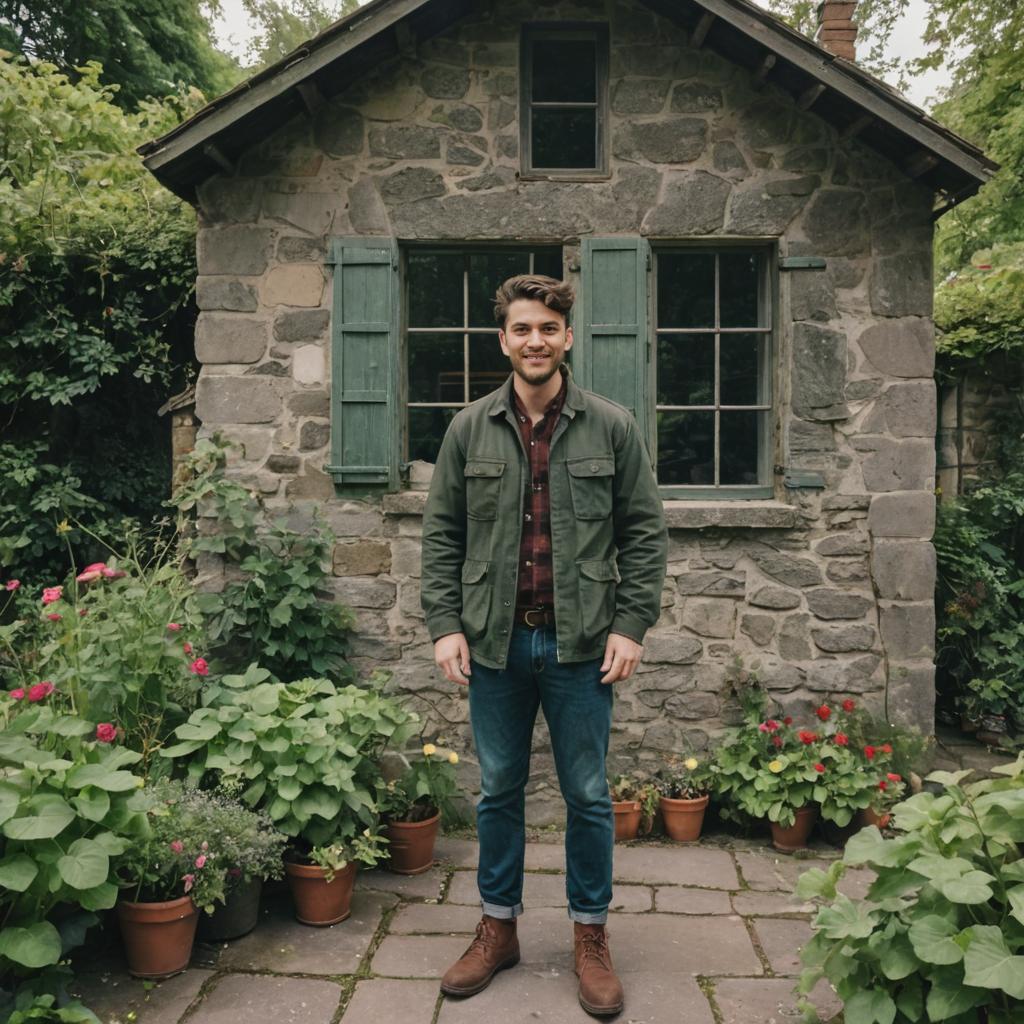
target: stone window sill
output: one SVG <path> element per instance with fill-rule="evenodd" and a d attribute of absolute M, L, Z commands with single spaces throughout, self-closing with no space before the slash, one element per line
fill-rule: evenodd
<path fill-rule="evenodd" d="M 667 525 L 674 529 L 700 529 L 709 527 L 755 529 L 789 529 L 801 525 L 801 517 L 797 508 L 774 500 L 724 501 L 697 501 L 665 500 L 664 508 Z M 427 495 L 427 491 L 408 490 L 383 496 L 383 511 L 389 515 L 423 515 Z"/>

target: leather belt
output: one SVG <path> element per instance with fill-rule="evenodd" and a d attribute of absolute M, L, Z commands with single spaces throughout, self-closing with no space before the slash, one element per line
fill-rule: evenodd
<path fill-rule="evenodd" d="M 549 626 L 554 626 L 555 622 L 553 608 L 541 608 L 523 609 L 516 607 L 514 619 L 515 624 L 533 629 Z"/>

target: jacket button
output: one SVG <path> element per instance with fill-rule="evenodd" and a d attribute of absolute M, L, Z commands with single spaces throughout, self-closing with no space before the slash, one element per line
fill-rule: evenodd
<path fill-rule="evenodd" d="M 503 603 L 505 607 L 509 607 L 511 604 L 511 602 L 507 600 L 506 599 Z"/>
<path fill-rule="evenodd" d="M 481 475 L 483 471 L 481 467 L 475 467 L 474 470 L 475 475 Z"/>
<path fill-rule="evenodd" d="M 597 473 L 599 468 L 598 464 L 594 463 L 590 465 L 590 471 L 593 473 Z"/>

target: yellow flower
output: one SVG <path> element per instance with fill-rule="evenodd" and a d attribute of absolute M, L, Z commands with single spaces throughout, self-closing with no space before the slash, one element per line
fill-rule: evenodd
<path fill-rule="evenodd" d="M 67 518 L 64 518 L 56 527 L 56 532 L 60 534 L 70 533 L 72 529 L 69 524 Z"/>
<path fill-rule="evenodd" d="M 783 767 L 782 761 L 776 760 L 771 761 L 768 765 L 769 770 L 774 773 L 778 773 L 782 771 Z"/>
<path fill-rule="evenodd" d="M 695 770 L 698 766 L 699 763 L 696 758 L 690 757 L 684 761 L 684 766 L 689 770 Z"/>
<path fill-rule="evenodd" d="M 428 743 L 423 746 L 422 751 L 424 755 L 429 757 L 436 753 L 436 747 L 433 743 Z"/>
<path fill-rule="evenodd" d="M 459 758 L 457 753 L 451 752 L 448 757 L 449 764 L 455 765 L 459 762 Z"/>

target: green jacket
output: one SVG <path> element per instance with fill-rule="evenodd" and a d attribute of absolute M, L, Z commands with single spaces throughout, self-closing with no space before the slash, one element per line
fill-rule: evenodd
<path fill-rule="evenodd" d="M 643 642 L 644 633 L 658 620 L 667 558 L 667 533 L 654 475 L 635 420 L 625 408 L 577 386 L 569 375 L 564 407 L 552 438 L 549 473 L 557 655 L 561 664 L 602 657 L 609 631 Z M 512 374 L 502 387 L 458 412 L 448 429 L 434 469 L 423 522 L 421 599 L 431 640 L 460 631 L 466 635 L 473 659 L 491 668 L 505 667 L 513 625 L 527 458 L 511 405 Z"/>

